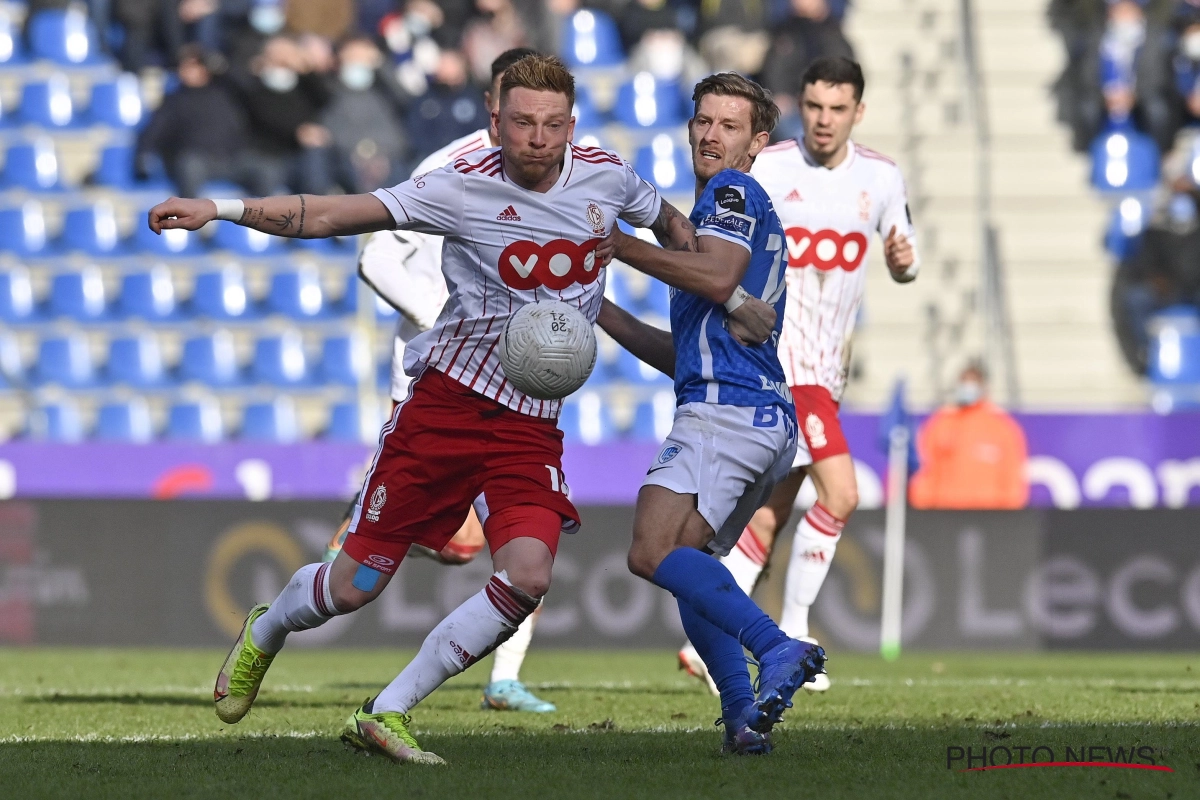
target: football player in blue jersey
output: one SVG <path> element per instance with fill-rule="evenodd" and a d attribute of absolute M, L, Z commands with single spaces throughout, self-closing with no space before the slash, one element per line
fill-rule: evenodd
<path fill-rule="evenodd" d="M 722 73 L 703 79 L 694 90 L 694 117 L 688 122 L 698 197 L 689 219 L 695 233 L 685 248 L 657 247 L 617 231 L 611 238 L 612 256 L 671 285 L 671 333 L 648 326 L 606 301 L 597 321 L 612 337 L 640 359 L 674 377 L 677 405 L 673 427 L 638 494 L 629 568 L 676 596 L 684 627 L 720 690 L 725 752 L 756 755 L 771 751 L 770 734 L 798 688 L 824 670 L 823 649 L 788 637 L 740 588 L 716 557 L 728 553 L 755 511 L 789 470 L 797 447 L 796 415 L 776 350 L 784 314 L 785 233 L 766 193 L 748 173 L 755 157 L 766 145 L 779 113 L 768 91 L 736 73 Z M 752 335 L 731 319 L 730 313 L 745 303 L 769 306 L 774 315 L 767 335 Z M 759 692 L 753 691 L 742 646 L 759 662 Z"/>

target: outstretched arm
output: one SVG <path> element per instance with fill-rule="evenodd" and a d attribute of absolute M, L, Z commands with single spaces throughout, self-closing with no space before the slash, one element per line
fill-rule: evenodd
<path fill-rule="evenodd" d="M 683 251 L 696 251 L 698 247 L 696 229 L 685 215 L 664 199 L 661 202 L 659 215 L 649 227 L 659 243 L 665 248 Z"/>
<path fill-rule="evenodd" d="M 391 214 L 382 201 L 370 194 L 336 196 L 296 195 L 248 199 L 243 201 L 244 210 L 237 224 L 270 234 L 294 238 L 320 238 L 351 235 L 393 228 L 395 224 Z M 217 204 L 210 199 L 186 199 L 173 197 L 149 210 L 148 226 L 157 234 L 170 229 L 196 230 L 217 217 Z"/>
<path fill-rule="evenodd" d="M 642 322 L 606 299 L 602 301 L 596 323 L 623 347 L 640 360 L 673 378 L 675 370 L 675 351 L 671 334 Z"/>
<path fill-rule="evenodd" d="M 660 248 L 623 233 L 617 227 L 610 236 L 613 243 L 613 257 L 680 290 L 723 304 L 730 298 L 741 281 L 750 262 L 750 251 L 738 244 L 713 236 L 696 237 L 692 227 L 691 243 L 679 249 Z M 668 224 L 680 239 L 687 235 L 676 221 Z M 690 225 L 684 218 L 683 223 Z"/>

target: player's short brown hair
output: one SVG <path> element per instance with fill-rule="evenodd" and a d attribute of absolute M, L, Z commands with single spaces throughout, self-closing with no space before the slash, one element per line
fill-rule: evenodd
<path fill-rule="evenodd" d="M 779 110 L 770 92 L 759 84 L 735 72 L 723 72 L 708 76 L 698 83 L 693 92 L 694 111 L 693 116 L 698 112 L 701 99 L 706 95 L 733 96 L 745 98 L 751 102 L 751 121 L 753 133 L 772 132 L 779 120 Z"/>
<path fill-rule="evenodd" d="M 526 56 L 512 64 L 505 70 L 501 79 L 500 90 L 501 99 L 513 88 L 525 88 L 537 91 L 546 91 L 564 94 L 567 98 L 569 106 L 573 108 L 575 100 L 575 83 L 574 78 L 563 61 L 559 57 L 535 54 Z"/>

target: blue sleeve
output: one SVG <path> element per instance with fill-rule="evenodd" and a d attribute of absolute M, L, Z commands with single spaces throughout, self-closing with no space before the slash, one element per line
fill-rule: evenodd
<path fill-rule="evenodd" d="M 736 243 L 752 251 L 752 244 L 761 203 L 756 182 L 747 174 L 732 170 L 724 170 L 710 180 L 697 204 L 697 235 L 711 235 Z"/>

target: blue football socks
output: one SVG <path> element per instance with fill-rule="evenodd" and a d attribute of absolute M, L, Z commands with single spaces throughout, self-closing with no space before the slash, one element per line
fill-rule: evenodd
<path fill-rule="evenodd" d="M 753 702 L 755 697 L 752 687 L 744 651 L 740 642 L 698 615 L 692 607 L 683 600 L 678 600 L 678 607 L 685 632 L 706 666 L 720 693 L 723 720 L 734 720 L 739 718 L 747 706 Z"/>
<path fill-rule="evenodd" d="M 680 601 L 690 606 L 698 615 L 737 640 L 759 660 L 771 649 L 788 641 L 788 637 L 737 585 L 729 570 L 714 557 L 695 549 L 680 546 L 661 561 L 653 576 L 653 583 L 671 592 Z"/>

